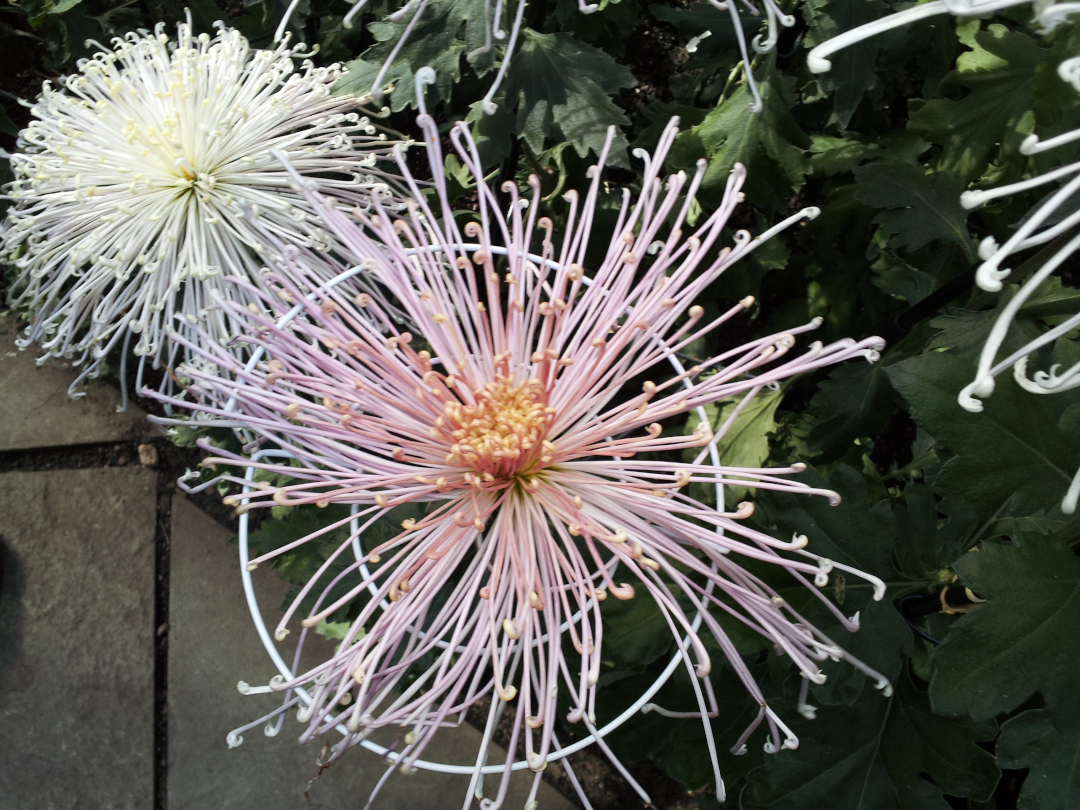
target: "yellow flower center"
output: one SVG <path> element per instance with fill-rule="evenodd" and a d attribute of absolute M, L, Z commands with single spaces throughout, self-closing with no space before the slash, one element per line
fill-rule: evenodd
<path fill-rule="evenodd" d="M 545 457 L 549 460 L 553 446 L 545 440 L 550 423 L 554 418 L 554 409 L 545 405 L 546 392 L 540 380 L 533 378 L 515 386 L 512 379 L 499 375 L 496 380 L 473 392 L 475 404 L 445 403 L 442 428 L 448 431 L 454 442 L 447 462 L 470 467 L 478 473 L 488 473 L 497 478 L 508 479 L 545 463 Z"/>

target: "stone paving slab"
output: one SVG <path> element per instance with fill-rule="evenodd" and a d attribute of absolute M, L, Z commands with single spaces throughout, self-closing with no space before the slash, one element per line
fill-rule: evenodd
<path fill-rule="evenodd" d="M 144 810 L 153 807 L 153 723 L 155 474 L 137 467 L 0 474 L 0 549 L 4 570 L 0 604 L 0 803 L 5 810 L 73 810 L 77 809 Z"/>
<path fill-rule="evenodd" d="M 35 363 L 41 353 L 32 347 L 22 352 L 15 344 L 17 331 L 11 315 L 0 319 L 0 451 L 117 441 L 132 440 L 146 434 L 150 427 L 140 409 L 131 402 L 126 413 L 116 413 L 122 399 L 118 390 L 99 380 L 88 380 L 84 386 L 85 396 L 73 401 L 67 394 L 67 388 L 79 372 L 68 364 L 52 358 L 39 368 Z"/>
<path fill-rule="evenodd" d="M 377 755 L 355 749 L 310 786 L 310 804 L 303 793 L 317 772 L 314 762 L 318 749 L 314 744 L 299 746 L 296 740 L 303 728 L 291 712 L 280 735 L 268 739 L 259 727 L 246 732 L 241 747 L 227 749 L 226 733 L 271 711 L 278 704 L 276 695 L 241 696 L 234 688 L 239 680 L 263 685 L 276 673 L 257 636 L 244 599 L 236 547 L 228 543 L 231 534 L 180 496 L 173 499 L 171 546 L 169 668 L 169 810 L 236 809 L 241 810 L 360 810 L 385 769 Z M 375 810 L 440 810 L 462 806 L 469 777 L 421 772 L 411 776 L 393 775 L 379 795 Z M 428 751 L 431 759 L 465 764 L 474 760 L 482 734 L 468 725 L 442 731 Z M 274 626 L 288 586 L 267 566 L 254 572 L 256 591 L 269 625 Z M 531 773 L 515 773 L 505 808 L 523 808 L 531 782 Z M 541 810 L 568 810 L 575 806 L 545 783 L 539 793 Z M 313 641 L 324 646 L 319 661 L 331 652 L 330 643 L 316 636 Z"/>

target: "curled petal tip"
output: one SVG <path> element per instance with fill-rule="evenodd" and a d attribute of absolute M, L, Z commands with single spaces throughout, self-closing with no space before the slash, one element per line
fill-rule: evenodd
<path fill-rule="evenodd" d="M 811 50 L 807 56 L 807 66 L 811 73 L 816 74 L 826 73 L 831 69 L 832 65 L 831 61 L 824 57 L 817 54 L 818 49 L 816 48 Z"/>
<path fill-rule="evenodd" d="M 1075 514 L 1080 498 L 1080 492 L 1073 494 L 1071 491 L 1062 501 L 1061 506 L 1061 510 L 1064 514 L 1069 515 Z"/>
<path fill-rule="evenodd" d="M 995 261 L 988 261 L 979 267 L 976 273 L 976 283 L 982 289 L 989 292 L 999 292 L 1003 287 L 1002 280 L 1010 275 L 1011 271 L 1008 269 L 998 269 Z"/>
<path fill-rule="evenodd" d="M 989 198 L 986 192 L 982 190 L 969 190 L 962 193 L 960 197 L 960 202 L 963 208 L 970 210 L 979 207 Z"/>
<path fill-rule="evenodd" d="M 873 600 L 877 601 L 881 601 L 884 597 L 887 589 L 885 583 L 881 580 L 873 577 L 872 581 L 874 586 Z"/>
<path fill-rule="evenodd" d="M 1020 151 L 1022 155 L 1029 156 L 1038 152 L 1039 138 L 1037 135 L 1033 134 L 1026 137 L 1020 146 Z"/>
<path fill-rule="evenodd" d="M 977 252 L 980 259 L 984 261 L 989 261 L 999 248 L 998 242 L 992 236 L 988 236 L 981 241 Z"/>
<path fill-rule="evenodd" d="M 957 399 L 960 406 L 969 412 L 974 413 L 983 412 L 984 406 L 982 402 L 974 397 L 971 392 L 973 386 L 969 386 L 962 390 Z"/>

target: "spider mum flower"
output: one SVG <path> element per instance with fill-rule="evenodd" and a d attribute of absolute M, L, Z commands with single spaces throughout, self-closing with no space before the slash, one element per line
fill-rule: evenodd
<path fill-rule="evenodd" d="M 20 135 L 20 152 L 10 158 L 15 177 L 7 192 L 13 203 L 0 235 L 0 258 L 18 268 L 8 303 L 28 309 L 33 320 L 23 343 L 38 342 L 52 354 L 88 363 L 79 380 L 95 373 L 101 360 L 120 340 L 137 335 L 133 351 L 144 359 L 161 356 L 163 331 L 172 327 L 175 314 L 194 324 L 214 289 L 244 295 L 243 289 L 223 286 L 222 278 L 233 273 L 255 278 L 265 260 L 258 255 L 263 249 L 241 208 L 257 211 L 265 227 L 289 243 L 323 252 L 332 241 L 311 217 L 307 202 L 292 190 L 280 163 L 268 154 L 273 148 L 287 153 L 297 171 L 330 176 L 322 182 L 342 198 L 363 207 L 388 190 L 375 165 L 391 148 L 354 98 L 329 94 L 341 68 L 295 67 L 303 49 L 253 50 L 239 31 L 222 29 L 213 38 L 180 24 L 178 41 L 170 41 L 159 24 L 154 33 L 133 33 L 79 65 L 79 72 L 61 80 L 61 90 L 46 84 L 31 112 L 35 120 Z M 219 317 L 207 326 L 209 340 L 228 340 L 230 326 Z M 316 271 L 326 267 L 315 255 L 309 262 Z"/>
<path fill-rule="evenodd" d="M 557 239 L 553 221 L 539 214 L 540 180 L 531 177 L 528 205 L 511 182 L 501 187 L 511 202 L 504 209 L 487 186 L 467 127 L 455 124 L 448 137 L 478 182 L 478 218 L 459 229 L 446 196 L 439 136 L 433 119 L 420 115 L 437 193 L 434 211 L 416 189 L 404 216 L 344 209 L 296 175 L 324 220 L 407 316 L 405 330 L 372 299 L 329 286 L 302 300 L 283 274 L 277 282 L 299 304 L 280 318 L 280 296 L 263 292 L 260 313 L 223 302 L 266 354 L 225 372 L 227 356 L 212 344 L 200 350 L 206 362 L 179 370 L 191 386 L 169 404 L 192 409 L 202 424 L 240 428 L 287 451 L 300 465 L 219 454 L 210 460 L 284 475 L 296 481 L 225 499 L 241 508 L 349 504 L 355 515 L 250 562 L 249 568 L 354 521 L 346 540 L 302 589 L 274 632 L 279 640 L 296 625 L 302 633 L 353 608 L 351 624 L 335 656 L 309 671 L 271 684 L 287 696 L 281 712 L 297 703 L 289 691 L 312 683 L 302 742 L 340 728 L 345 736 L 329 749 L 330 761 L 383 726 L 405 727 L 402 748 L 390 756 L 405 771 L 416 763 L 435 734 L 484 697 L 493 697 L 485 741 L 504 706 L 515 715 L 509 751 L 523 741 L 528 766 L 538 773 L 563 753 L 555 730 L 560 696 L 572 706 L 568 719 L 599 738 L 593 717 L 604 645 L 600 603 L 606 599 L 654 599 L 676 638 L 704 719 L 717 709 L 703 636 L 710 633 L 762 710 L 733 747 L 737 750 L 763 721 L 771 731 L 767 751 L 797 746 L 797 739 L 770 706 L 713 613 L 725 612 L 776 643 L 810 681 L 822 682 L 819 661 L 847 655 L 739 560 L 776 565 L 814 593 L 851 631 L 858 627 L 819 592 L 834 565 L 806 548 L 805 536 L 779 541 L 744 524 L 753 505 L 711 506 L 686 496 L 688 483 L 732 484 L 837 498 L 789 478 L 804 465 L 772 469 L 729 468 L 705 461 L 729 423 L 714 434 L 706 419 L 692 435 L 665 435 L 665 425 L 698 406 L 741 394 L 744 405 L 763 388 L 795 374 L 854 357 L 876 360 L 880 339 L 811 344 L 796 353 L 796 338 L 817 323 L 748 342 L 666 378 L 658 377 L 676 352 L 745 312 L 749 298 L 709 321 L 693 300 L 730 266 L 780 230 L 817 212 L 809 208 L 757 237 L 738 230 L 733 245 L 718 249 L 725 223 L 740 200 L 745 169 L 735 167 L 718 210 L 693 228 L 685 218 L 705 170 L 661 178 L 662 162 L 677 133 L 674 121 L 645 165 L 639 197 L 623 189 L 615 232 L 592 253 L 604 152 L 585 197 L 570 192 L 567 225 Z M 395 537 L 361 549 L 365 529 L 396 509 L 411 510 Z M 483 807 L 502 805 L 513 758 Z M 705 722 L 718 793 L 724 794 L 710 724 Z M 470 806 L 487 753 L 480 751 L 465 807 Z M 694 463 L 673 461 L 687 447 L 699 451 Z M 335 573 L 332 564 L 350 552 L 356 559 Z M 887 679 L 850 658 L 887 690 Z M 885 585 L 853 570 L 873 583 L 879 600 Z"/>

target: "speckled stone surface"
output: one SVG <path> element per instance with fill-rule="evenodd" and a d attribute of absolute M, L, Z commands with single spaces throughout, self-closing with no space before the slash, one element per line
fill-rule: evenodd
<path fill-rule="evenodd" d="M 16 330 L 12 316 L 0 317 L 0 451 L 132 440 L 147 434 L 151 428 L 142 410 L 130 403 L 126 413 L 116 413 L 122 399 L 118 390 L 99 380 L 89 380 L 82 388 L 87 394 L 73 401 L 67 394 L 68 387 L 78 374 L 78 369 L 53 358 L 39 367 L 35 362 L 42 353 L 33 347 L 20 351 L 15 344 Z"/>
<path fill-rule="evenodd" d="M 264 685 L 276 672 L 256 634 L 243 593 L 236 546 L 228 543 L 229 533 L 180 496 L 173 500 L 171 546 L 169 668 L 169 810 L 236 809 L 251 810 L 361 810 L 386 767 L 376 755 L 357 748 L 309 785 L 317 773 L 315 744 L 300 746 L 296 741 L 303 728 L 291 712 L 279 736 L 268 739 L 260 726 L 245 733 L 243 745 L 230 750 L 225 743 L 228 732 L 273 710 L 279 698 L 268 695 L 241 696 L 235 688 L 238 681 Z M 420 772 L 410 777 L 395 773 L 379 794 L 375 810 L 442 810 L 462 807 L 469 777 Z M 468 725 L 441 731 L 425 757 L 457 764 L 472 764 L 482 735 Z M 256 571 L 256 592 L 272 628 L 288 588 L 268 566 Z M 517 810 L 523 807 L 532 781 L 530 772 L 515 772 L 505 808 Z M 552 788 L 542 783 L 539 794 L 541 810 L 568 810 L 576 806 Z M 316 636 L 318 649 L 310 649 L 315 663 L 333 651 L 328 642 Z M 492 751 L 492 762 L 505 753 Z"/>
<path fill-rule="evenodd" d="M 80 809 L 143 810 L 153 807 L 153 648 L 155 473 L 136 467 L 11 473 L 0 475 L 0 548 L 4 572 L 0 605 L 0 805 L 7 810 L 73 810 Z"/>

